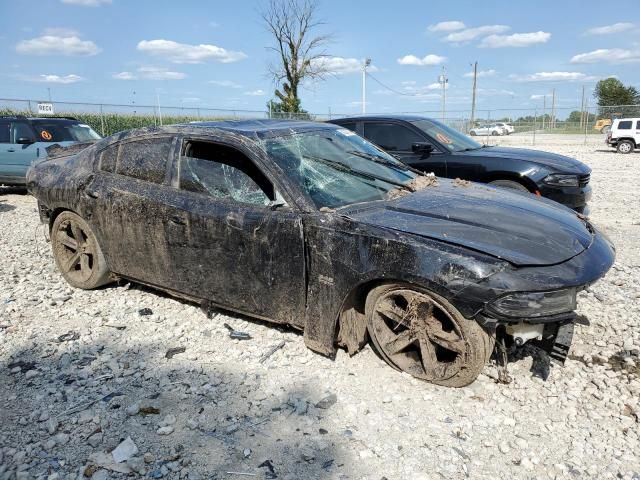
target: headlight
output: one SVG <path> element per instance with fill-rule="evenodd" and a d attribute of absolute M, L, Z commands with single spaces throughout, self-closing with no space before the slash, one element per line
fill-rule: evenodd
<path fill-rule="evenodd" d="M 555 186 L 568 187 L 575 187 L 579 186 L 578 177 L 575 175 L 553 174 L 546 177 L 543 181 L 547 184 Z"/>
<path fill-rule="evenodd" d="M 550 316 L 559 314 L 572 312 L 576 307 L 576 289 L 566 289 L 557 291 L 543 292 L 526 292 L 509 294 L 499 298 L 487 306 L 489 309 L 500 315 L 508 317 L 524 318 Z"/>

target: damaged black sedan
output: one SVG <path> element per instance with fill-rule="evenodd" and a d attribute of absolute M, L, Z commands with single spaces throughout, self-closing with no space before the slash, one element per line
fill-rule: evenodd
<path fill-rule="evenodd" d="M 474 382 L 492 353 L 496 338 L 518 345 L 535 340 L 562 361 L 570 345 L 577 293 L 604 275 L 614 262 L 612 243 L 582 216 L 553 202 L 498 190 L 482 185 L 423 176 L 350 131 L 334 125 L 283 121 L 243 121 L 193 124 L 136 130 L 106 138 L 79 152 L 58 151 L 28 172 L 28 187 L 38 200 L 41 219 L 49 225 L 55 262 L 65 278 L 74 287 L 92 289 L 124 277 L 179 296 L 303 330 L 307 347 L 330 356 L 339 344 L 354 354 L 370 340 L 389 365 L 428 382 L 459 387 Z"/>

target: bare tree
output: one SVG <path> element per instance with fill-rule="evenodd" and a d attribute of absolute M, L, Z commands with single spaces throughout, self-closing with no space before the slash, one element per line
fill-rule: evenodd
<path fill-rule="evenodd" d="M 327 56 L 324 48 L 330 39 L 330 35 L 313 35 L 311 31 L 324 24 L 317 17 L 318 0 L 270 0 L 266 8 L 262 13 L 262 17 L 269 31 L 275 39 L 275 46 L 268 48 L 276 52 L 279 60 L 269 66 L 269 72 L 277 84 L 281 84 L 281 88 L 276 88 L 275 95 L 281 102 L 281 108 L 282 112 L 297 113 L 301 111 L 300 102 L 298 95 L 300 85 L 306 79 L 322 79 L 328 72 L 323 58 Z"/>

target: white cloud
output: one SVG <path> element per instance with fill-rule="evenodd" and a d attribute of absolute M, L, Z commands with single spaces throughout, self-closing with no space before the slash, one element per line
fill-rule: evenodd
<path fill-rule="evenodd" d="M 65 4 L 81 6 L 86 7 L 96 7 L 100 6 L 104 4 L 111 4 L 113 0 L 60 0 Z"/>
<path fill-rule="evenodd" d="M 111 78 L 118 80 L 136 80 L 140 79 L 145 80 L 181 80 L 187 77 L 186 73 L 171 71 L 165 68 L 153 66 L 142 66 L 137 69 L 136 73 L 125 71 L 113 74 Z"/>
<path fill-rule="evenodd" d="M 484 96 L 514 96 L 515 92 L 510 90 L 502 89 L 484 89 L 480 88 L 476 91 L 480 94 Z"/>
<path fill-rule="evenodd" d="M 586 34 L 593 35 L 604 35 L 625 32 L 636 28 L 636 24 L 625 22 L 621 22 L 610 25 L 592 28 L 586 31 Z"/>
<path fill-rule="evenodd" d="M 123 72 L 116 73 L 112 75 L 112 78 L 118 80 L 132 80 L 136 79 L 136 76 L 132 73 L 127 71 L 123 71 Z"/>
<path fill-rule="evenodd" d="M 207 44 L 194 45 L 178 43 L 170 40 L 158 39 L 154 40 L 143 40 L 138 43 L 137 48 L 140 51 L 164 58 L 174 63 L 184 63 L 193 64 L 202 63 L 212 60 L 224 63 L 231 63 L 245 59 L 247 56 L 244 52 L 227 50 L 223 48 Z"/>
<path fill-rule="evenodd" d="M 336 75 L 361 72 L 364 60 L 362 59 L 339 57 L 335 56 L 333 57 L 321 57 L 313 61 L 315 67 L 324 69 L 328 72 Z M 371 65 L 366 69 L 370 72 L 375 72 L 379 70 L 375 65 Z"/>
<path fill-rule="evenodd" d="M 525 47 L 536 44 L 545 43 L 550 39 L 551 33 L 540 31 L 536 32 L 526 33 L 518 33 L 510 35 L 491 35 L 483 39 L 480 45 L 483 48 L 512 48 Z"/>
<path fill-rule="evenodd" d="M 78 82 L 85 80 L 83 77 L 73 74 L 62 76 L 50 74 L 43 74 L 36 77 L 31 78 L 31 81 L 47 83 L 66 84 L 70 84 Z"/>
<path fill-rule="evenodd" d="M 465 29 L 454 33 L 451 33 L 444 37 L 444 41 L 451 42 L 467 42 L 484 36 L 503 33 L 511 29 L 510 27 L 505 25 L 486 25 L 484 26 Z"/>
<path fill-rule="evenodd" d="M 617 48 L 612 49 L 600 49 L 585 53 L 576 55 L 571 58 L 571 63 L 578 64 L 603 63 L 618 64 L 627 63 L 640 62 L 640 49 L 636 50 L 629 50 Z"/>
<path fill-rule="evenodd" d="M 537 100 L 542 99 L 547 96 L 550 96 L 547 94 L 534 94 L 530 96 L 530 100 Z"/>
<path fill-rule="evenodd" d="M 492 76 L 496 74 L 496 70 L 492 69 L 488 69 L 490 70 L 482 70 L 477 72 L 477 77 L 479 78 Z M 464 74 L 464 77 L 471 78 L 473 78 L 474 74 L 473 72 L 468 72 Z"/>
<path fill-rule="evenodd" d="M 16 47 L 16 51 L 21 54 L 30 55 L 55 55 L 78 56 L 93 56 L 101 51 L 94 42 L 87 40 L 82 40 L 76 35 L 44 35 L 28 40 L 24 40 L 18 43 Z"/>
<path fill-rule="evenodd" d="M 258 90 L 248 91 L 244 92 L 244 95 L 251 96 L 264 96 L 265 94 L 265 92 L 261 89 L 256 89 Z"/>
<path fill-rule="evenodd" d="M 446 57 L 433 54 L 430 54 L 420 58 L 414 55 L 407 55 L 397 59 L 397 63 L 403 65 L 426 66 L 431 66 L 438 65 L 444 63 L 447 59 Z"/>
<path fill-rule="evenodd" d="M 542 72 L 526 75 L 510 75 L 509 77 L 513 80 L 521 82 L 550 82 L 573 81 L 588 81 L 593 80 L 597 77 L 589 76 L 580 72 L 567 72 L 557 71 L 555 72 Z"/>
<path fill-rule="evenodd" d="M 221 80 L 223 81 L 215 80 L 211 80 L 207 83 L 222 87 L 231 88 L 237 89 L 242 88 L 242 85 L 238 84 L 235 82 L 228 80 Z"/>
<path fill-rule="evenodd" d="M 428 27 L 428 30 L 432 32 L 450 32 L 465 29 L 466 25 L 460 21 L 443 21 Z"/>

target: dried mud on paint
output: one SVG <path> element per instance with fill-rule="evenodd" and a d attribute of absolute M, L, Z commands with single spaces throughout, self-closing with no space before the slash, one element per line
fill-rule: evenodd
<path fill-rule="evenodd" d="M 438 187 L 438 182 L 437 177 L 433 173 L 429 173 L 422 176 L 416 177 L 406 184 L 404 189 L 399 188 L 391 191 L 387 194 L 387 200 L 393 200 L 402 197 L 410 193 L 430 187 Z"/>

